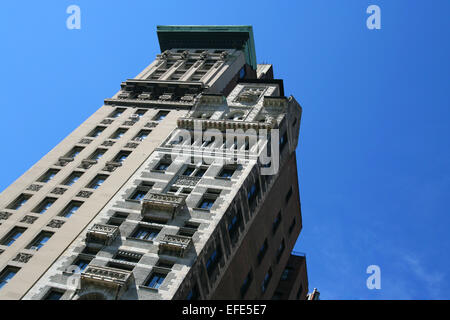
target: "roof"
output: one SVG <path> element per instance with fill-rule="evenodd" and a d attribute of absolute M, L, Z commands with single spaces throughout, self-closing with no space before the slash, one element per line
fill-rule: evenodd
<path fill-rule="evenodd" d="M 157 26 L 157 33 L 161 52 L 175 48 L 185 48 L 189 49 L 193 48 L 204 49 L 235 49 L 244 51 L 247 64 L 248 64 L 255 70 L 257 69 L 256 54 L 252 26 L 189 26 L 160 26 Z"/>

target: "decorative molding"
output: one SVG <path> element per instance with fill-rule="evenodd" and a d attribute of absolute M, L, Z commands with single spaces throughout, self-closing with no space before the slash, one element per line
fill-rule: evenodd
<path fill-rule="evenodd" d="M 192 239 L 193 238 L 179 235 L 171 235 L 165 234 L 163 238 L 160 242 L 159 247 L 158 254 L 174 254 L 182 258 L 192 245 Z"/>
<path fill-rule="evenodd" d="M 103 146 L 111 146 L 115 144 L 115 141 L 107 140 L 103 142 L 102 145 Z"/>
<path fill-rule="evenodd" d="M 200 178 L 198 177 L 192 176 L 194 177 L 188 176 L 180 175 L 174 183 L 179 185 L 193 187 L 200 181 Z"/>
<path fill-rule="evenodd" d="M 271 122 L 253 122 L 243 121 L 221 120 L 200 119 L 186 118 L 178 118 L 177 121 L 177 126 L 184 129 L 193 130 L 195 121 L 200 122 L 202 130 L 209 129 L 217 129 L 221 131 L 225 131 L 228 129 L 232 129 L 234 130 L 241 129 L 245 130 L 250 129 L 258 130 L 265 129 L 269 131 L 273 128 L 275 128 L 277 124 L 275 120 Z"/>
<path fill-rule="evenodd" d="M 118 269 L 102 266 L 88 265 L 86 269 L 81 273 L 80 282 L 82 288 L 90 284 L 103 286 L 108 287 L 118 287 L 126 289 L 126 288 L 131 281 L 133 277 L 132 271 L 129 271 Z"/>
<path fill-rule="evenodd" d="M 61 228 L 61 226 L 66 222 L 62 220 L 52 219 L 47 225 L 48 227 L 55 228 Z"/>
<path fill-rule="evenodd" d="M 107 162 L 105 168 L 103 170 L 111 172 L 115 170 L 118 167 L 122 166 L 122 163 L 118 162 L 111 161 Z"/>
<path fill-rule="evenodd" d="M 145 127 L 149 128 L 153 128 L 157 126 L 158 124 L 158 122 L 154 121 L 153 122 L 149 122 L 145 124 Z"/>
<path fill-rule="evenodd" d="M 70 162 L 74 161 L 74 158 L 70 157 L 60 157 L 58 160 L 58 161 L 57 165 L 61 166 L 65 166 L 66 165 Z"/>
<path fill-rule="evenodd" d="M 142 206 L 141 213 L 143 216 L 156 218 L 169 219 L 173 219 L 177 213 L 183 209 L 186 205 L 184 197 L 180 196 L 171 195 L 154 192 L 148 192 L 144 198 L 142 202 Z"/>
<path fill-rule="evenodd" d="M 51 193 L 60 195 L 64 194 L 65 191 L 67 191 L 67 189 L 59 187 L 57 187 L 51 191 Z"/>
<path fill-rule="evenodd" d="M 97 164 L 97 160 L 91 159 L 83 159 L 79 167 L 81 168 L 88 169 L 93 165 Z"/>
<path fill-rule="evenodd" d="M 89 144 L 93 141 L 92 139 L 84 138 L 80 140 L 79 143 L 82 144 Z"/>
<path fill-rule="evenodd" d="M 21 222 L 29 224 L 33 224 L 38 218 L 38 217 L 27 215 L 26 215 L 19 221 Z"/>
<path fill-rule="evenodd" d="M 5 212 L 0 212 L 0 220 L 7 220 L 12 214 L 13 213 Z"/>
<path fill-rule="evenodd" d="M 93 192 L 84 190 L 81 191 L 76 195 L 77 197 L 88 198 L 93 194 Z"/>
<path fill-rule="evenodd" d="M 38 184 L 34 184 L 30 185 L 27 189 L 27 190 L 34 191 L 36 192 L 40 190 L 43 186 Z"/>
<path fill-rule="evenodd" d="M 99 243 L 105 245 L 109 245 L 119 236 L 120 232 L 118 227 L 116 226 L 101 224 L 95 224 L 88 229 L 86 236 L 86 242 Z"/>
<path fill-rule="evenodd" d="M 122 123 L 124 124 L 122 125 L 127 126 L 132 126 L 137 122 L 132 120 L 128 120 Z"/>
<path fill-rule="evenodd" d="M 18 253 L 17 255 L 12 261 L 23 263 L 27 263 L 30 260 L 33 255 L 32 254 L 24 253 Z"/>
<path fill-rule="evenodd" d="M 111 119 L 105 119 L 101 121 L 101 124 L 110 124 L 115 120 Z"/>
<path fill-rule="evenodd" d="M 132 142 L 128 142 L 125 146 L 125 148 L 135 148 L 140 145 L 138 144 L 140 143 Z"/>

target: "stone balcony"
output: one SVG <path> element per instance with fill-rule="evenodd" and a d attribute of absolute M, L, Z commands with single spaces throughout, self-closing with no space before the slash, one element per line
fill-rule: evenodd
<path fill-rule="evenodd" d="M 94 224 L 87 232 L 86 238 L 86 242 L 91 243 L 101 244 L 106 246 L 109 245 L 119 236 L 120 232 L 118 227 L 110 225 L 98 224 Z"/>
<path fill-rule="evenodd" d="M 186 207 L 185 198 L 181 196 L 172 195 L 153 192 L 149 192 L 145 197 L 142 202 L 142 207 L 141 214 L 145 217 L 165 220 L 169 220 L 173 219 L 176 215 Z"/>
<path fill-rule="evenodd" d="M 197 122 L 201 125 L 202 130 L 211 129 L 217 129 L 221 131 L 225 131 L 228 129 L 235 129 L 233 130 L 241 129 L 245 130 L 252 129 L 257 130 L 264 129 L 269 130 L 276 127 L 277 124 L 276 121 L 256 122 L 244 121 L 222 120 L 199 119 L 189 118 L 179 118 L 177 121 L 177 127 L 189 130 L 194 130 L 194 123 Z"/>
<path fill-rule="evenodd" d="M 188 250 L 189 250 L 192 245 L 192 238 L 190 237 L 178 235 L 170 235 L 166 234 L 160 242 L 159 245 L 159 249 L 158 254 L 164 254 L 175 255 L 181 257 L 183 257 Z"/>
<path fill-rule="evenodd" d="M 133 275 L 132 271 L 128 271 L 104 266 L 89 265 L 81 274 L 80 281 L 81 289 L 85 288 L 88 286 L 92 286 L 111 287 L 121 289 L 126 289 L 132 280 L 133 279 Z"/>

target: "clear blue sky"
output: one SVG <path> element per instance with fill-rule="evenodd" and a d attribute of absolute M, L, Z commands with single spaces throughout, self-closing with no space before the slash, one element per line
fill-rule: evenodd
<path fill-rule="evenodd" d="M 1 50 L 0 54 L 2 127 L 0 167 L 0 191 L 4 189 L 35 163 L 88 117 L 119 89 L 120 82 L 136 75 L 159 53 L 155 29 L 157 24 L 253 24 L 258 62 L 273 63 L 276 77 L 284 79 L 286 95 L 294 95 L 303 107 L 300 144 L 297 151 L 304 227 L 295 249 L 307 253 L 310 288 L 318 287 L 324 299 L 423 299 L 450 298 L 450 241 L 448 236 L 450 187 L 450 105 L 449 101 L 450 81 L 450 4 L 449 0 L 385 1 L 380 0 L 236 1 L 24 1 L 2 2 L 0 14 Z M 66 30 L 66 8 L 72 4 L 80 5 L 82 15 L 81 30 Z M 366 9 L 371 3 L 381 7 L 382 30 L 366 29 Z M 381 290 L 367 290 L 366 285 L 366 267 L 373 264 L 381 267 Z"/>

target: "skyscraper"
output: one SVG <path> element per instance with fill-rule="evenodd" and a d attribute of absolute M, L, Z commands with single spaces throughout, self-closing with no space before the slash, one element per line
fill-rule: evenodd
<path fill-rule="evenodd" d="M 152 63 L 137 76 L 122 83 L 120 91 L 105 102 L 102 107 L 0 195 L 0 299 L 306 299 L 308 288 L 305 256 L 291 253 L 302 226 L 295 151 L 298 139 L 302 109 L 293 97 L 284 97 L 283 80 L 273 79 L 272 65 L 257 63 L 252 27 L 247 26 L 159 26 L 157 30 L 161 52 Z"/>

